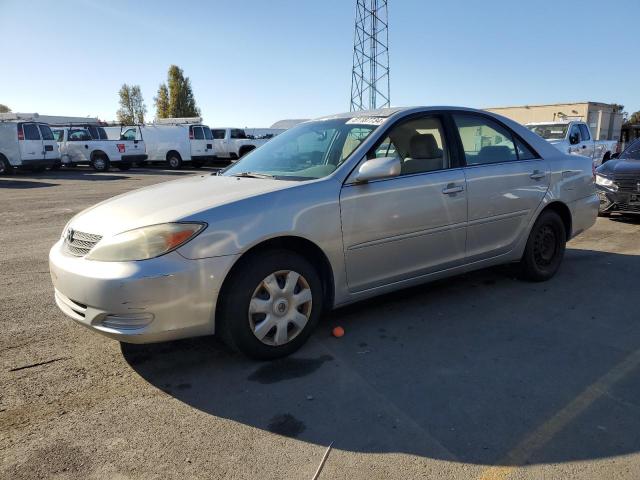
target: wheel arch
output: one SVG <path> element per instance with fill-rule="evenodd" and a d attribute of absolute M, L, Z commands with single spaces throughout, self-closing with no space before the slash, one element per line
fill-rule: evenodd
<path fill-rule="evenodd" d="M 241 157 L 245 155 L 256 148 L 256 146 L 254 145 L 244 145 L 242 146 L 241 146 L 238 152 L 239 157 Z"/>
<path fill-rule="evenodd" d="M 90 161 L 93 161 L 97 156 L 101 155 L 105 157 L 107 161 L 110 161 L 109 157 L 104 151 L 100 150 L 95 150 L 91 152 L 90 157 Z"/>
<path fill-rule="evenodd" d="M 546 211 L 555 211 L 561 218 L 563 222 L 565 228 L 566 236 L 567 241 L 571 239 L 572 235 L 572 215 L 570 210 L 568 206 L 564 203 L 560 201 L 553 201 L 544 207 L 538 216 L 542 215 Z"/>
<path fill-rule="evenodd" d="M 254 245 L 244 252 L 235 262 L 227 274 L 220 288 L 220 294 L 216 303 L 216 312 L 221 304 L 219 298 L 224 294 L 225 288 L 229 285 L 231 276 L 256 255 L 267 250 L 288 250 L 296 253 L 310 262 L 317 270 L 322 282 L 323 290 L 323 306 L 325 311 L 330 310 L 333 306 L 334 301 L 335 289 L 333 269 L 329 260 L 326 255 L 318 245 L 311 241 L 302 237 L 289 235 L 270 238 Z"/>
<path fill-rule="evenodd" d="M 165 160 L 166 158 L 167 162 L 172 154 L 176 154 L 181 161 L 183 160 L 182 156 L 178 150 L 172 149 L 167 152 Z"/>

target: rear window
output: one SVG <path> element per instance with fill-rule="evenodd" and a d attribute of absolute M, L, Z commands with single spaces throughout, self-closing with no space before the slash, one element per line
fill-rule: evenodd
<path fill-rule="evenodd" d="M 108 136 L 106 131 L 103 127 L 99 127 L 95 130 L 97 130 L 99 136 L 97 137 L 101 140 L 108 140 Z"/>
<path fill-rule="evenodd" d="M 204 139 L 204 135 L 202 127 L 193 127 L 194 137 L 195 139 L 202 140 Z"/>
<path fill-rule="evenodd" d="M 40 124 L 39 126 L 40 130 L 43 140 L 54 140 L 53 132 L 52 131 L 48 125 L 44 124 Z"/>
<path fill-rule="evenodd" d="M 213 138 L 213 136 L 210 129 L 206 127 L 203 127 L 204 135 L 207 140 L 212 140 Z"/>
<path fill-rule="evenodd" d="M 211 130 L 213 138 L 214 139 L 224 139 L 225 137 L 225 130 L 223 129 L 213 129 Z"/>
<path fill-rule="evenodd" d="M 40 134 L 38 128 L 35 124 L 24 124 L 23 126 L 24 136 L 25 140 L 39 140 L 41 139 Z"/>
<path fill-rule="evenodd" d="M 233 139 L 246 139 L 247 137 L 245 131 L 241 129 L 232 129 L 230 133 L 230 137 Z"/>

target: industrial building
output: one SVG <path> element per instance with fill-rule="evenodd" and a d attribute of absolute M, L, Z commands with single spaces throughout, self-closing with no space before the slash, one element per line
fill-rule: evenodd
<path fill-rule="evenodd" d="M 567 103 L 519 106 L 486 108 L 487 111 L 499 114 L 523 124 L 535 122 L 546 122 L 570 120 L 580 120 L 588 124 L 594 138 L 600 140 L 620 140 L 621 130 L 623 122 L 623 115 L 619 105 L 596 102 L 581 102 L 577 103 Z"/>

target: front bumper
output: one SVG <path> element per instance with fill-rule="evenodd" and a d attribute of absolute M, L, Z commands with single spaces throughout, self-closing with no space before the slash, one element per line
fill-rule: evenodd
<path fill-rule="evenodd" d="M 617 212 L 622 213 L 640 213 L 640 201 L 632 201 L 632 194 L 635 198 L 640 199 L 640 191 L 636 194 L 629 192 L 624 192 L 614 191 L 602 186 L 597 185 L 597 191 L 600 203 L 599 210 L 602 213 L 613 213 Z"/>
<path fill-rule="evenodd" d="M 58 241 L 52 248 L 49 255 L 50 272 L 54 287 L 56 303 L 63 313 L 82 325 L 111 338 L 128 343 L 149 343 L 210 334 L 214 334 L 215 306 L 222 283 L 234 261 L 236 256 L 215 257 L 197 260 L 186 259 L 176 252 L 153 259 L 135 262 L 106 262 L 92 261 L 65 253 L 62 241 Z"/>

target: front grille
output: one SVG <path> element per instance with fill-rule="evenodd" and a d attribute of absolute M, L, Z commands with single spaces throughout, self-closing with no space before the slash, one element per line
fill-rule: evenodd
<path fill-rule="evenodd" d="M 84 256 L 101 240 L 102 236 L 73 230 L 69 230 L 65 238 L 65 245 L 66 251 L 76 256 Z"/>
<path fill-rule="evenodd" d="M 640 193 L 640 177 L 636 176 L 631 176 L 627 177 L 621 176 L 617 176 L 614 178 L 614 182 L 617 186 L 620 192 Z"/>
<path fill-rule="evenodd" d="M 618 204 L 617 205 L 617 209 L 620 211 L 632 212 L 636 213 L 640 213 L 640 204 L 630 204 L 620 203 Z"/>

